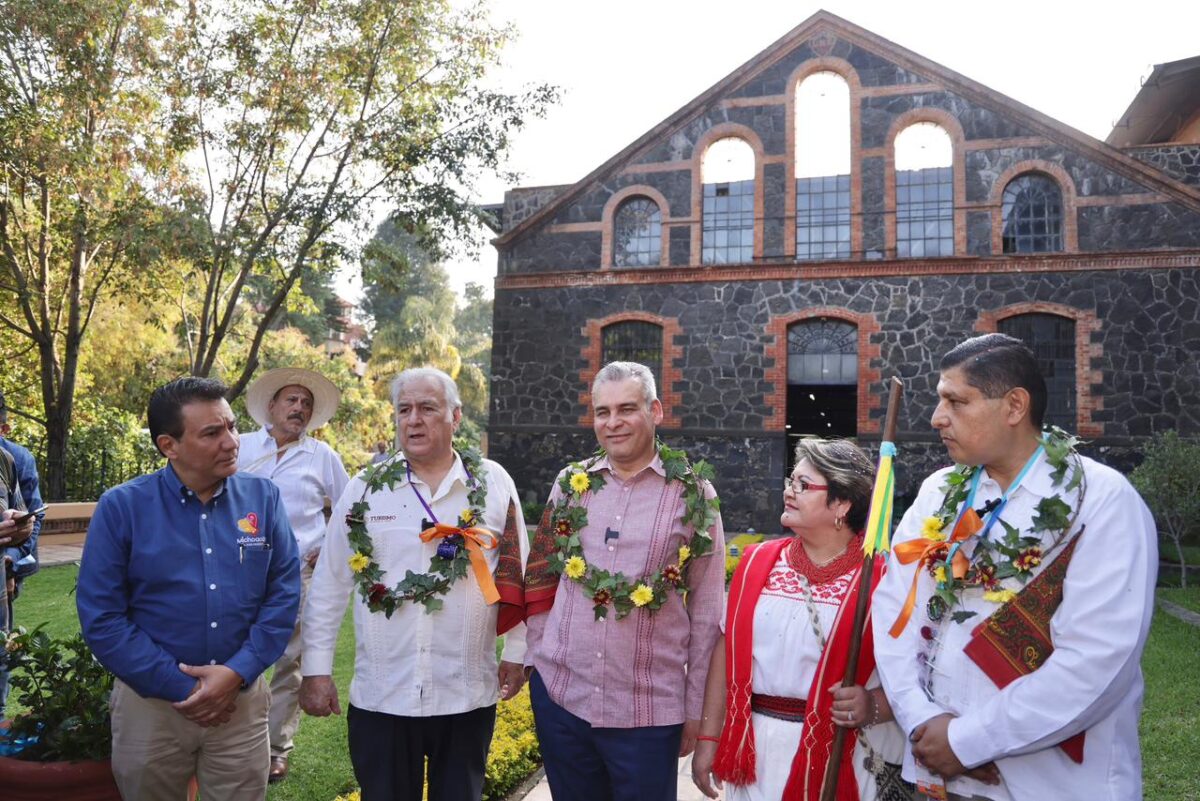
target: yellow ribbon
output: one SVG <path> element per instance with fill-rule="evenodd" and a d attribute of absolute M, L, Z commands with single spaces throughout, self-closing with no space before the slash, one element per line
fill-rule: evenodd
<path fill-rule="evenodd" d="M 455 535 L 462 535 L 476 579 L 486 603 L 490 605 L 499 601 L 500 597 L 482 550 L 491 550 L 498 547 L 498 537 L 491 531 L 478 527 L 462 528 L 442 523 L 437 523 L 420 534 L 421 541 L 426 542 Z"/>
<path fill-rule="evenodd" d="M 898 638 L 907 625 L 914 610 L 920 573 L 941 553 L 946 550 L 954 543 L 966 540 L 982 528 L 982 521 L 974 509 L 968 509 L 959 520 L 949 540 L 937 540 L 929 538 L 920 538 L 897 544 L 893 547 L 893 552 L 899 562 L 905 565 L 918 562 L 906 600 L 896 620 L 889 631 L 891 638 Z M 960 548 L 955 550 L 951 565 L 952 576 L 957 580 L 965 577 L 970 564 Z"/>

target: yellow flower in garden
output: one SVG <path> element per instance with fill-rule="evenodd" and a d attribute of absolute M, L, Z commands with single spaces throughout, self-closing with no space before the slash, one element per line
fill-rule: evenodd
<path fill-rule="evenodd" d="M 946 572 L 944 566 L 940 566 L 935 569 L 934 574 L 934 580 L 940 584 L 946 582 Z"/>
<path fill-rule="evenodd" d="M 570 487 L 578 494 L 582 494 L 588 490 L 590 483 L 589 477 L 586 472 L 581 471 L 573 473 L 570 479 Z"/>
<path fill-rule="evenodd" d="M 586 571 L 587 567 L 585 560 L 581 557 L 577 555 L 567 558 L 565 565 L 565 574 L 571 579 L 578 579 L 582 577 Z"/>
<path fill-rule="evenodd" d="M 681 545 L 678 551 L 678 564 L 682 566 L 690 557 L 691 553 L 691 548 L 687 545 Z"/>
<path fill-rule="evenodd" d="M 986 591 L 983 595 L 983 599 L 990 602 L 1001 604 L 1006 603 L 1016 596 L 1017 593 L 1009 589 L 999 589 L 1001 590 Z"/>
<path fill-rule="evenodd" d="M 348 561 L 348 563 L 354 573 L 359 573 L 369 565 L 370 561 L 369 557 L 357 551 Z"/>
<path fill-rule="evenodd" d="M 942 530 L 943 526 L 941 519 L 937 517 L 926 517 L 923 523 L 922 530 L 922 536 L 933 541 L 942 541 L 946 539 L 946 536 Z"/>
<path fill-rule="evenodd" d="M 630 597 L 635 606 L 642 607 L 654 599 L 654 591 L 648 586 L 644 584 L 639 584 L 631 593 Z"/>

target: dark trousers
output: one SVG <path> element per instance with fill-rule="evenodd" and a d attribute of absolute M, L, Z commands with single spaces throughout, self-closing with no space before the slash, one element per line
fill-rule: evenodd
<path fill-rule="evenodd" d="M 551 701 L 541 678 L 534 671 L 530 680 L 531 702 L 535 717 L 535 723 L 546 772 L 553 798 L 565 801 L 675 801 L 677 794 L 678 755 L 682 734 L 682 724 L 663 726 L 628 728 L 607 728 L 595 727 Z"/>
<path fill-rule="evenodd" d="M 479 801 L 482 796 L 486 759 L 494 728 L 496 705 L 458 714 L 423 717 L 400 716 L 358 709 L 351 704 L 347 714 L 350 756 L 355 776 L 360 786 L 362 801 L 421 801 L 425 774 L 425 763 L 428 758 L 429 801 Z"/>

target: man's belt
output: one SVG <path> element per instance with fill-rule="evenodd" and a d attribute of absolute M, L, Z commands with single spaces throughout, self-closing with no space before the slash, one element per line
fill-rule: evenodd
<path fill-rule="evenodd" d="M 762 714 L 773 718 L 790 722 L 803 722 L 806 709 L 806 699 L 801 699 L 752 693 L 751 698 L 751 712 Z"/>

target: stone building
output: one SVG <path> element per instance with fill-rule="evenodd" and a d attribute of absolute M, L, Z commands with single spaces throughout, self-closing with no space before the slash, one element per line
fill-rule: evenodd
<path fill-rule="evenodd" d="M 1200 100 L 1197 59 L 1161 66 L 1164 80 L 1146 86 L 1106 144 L 829 13 L 819 12 L 573 185 L 512 189 L 497 212 L 498 223 L 490 448 L 526 493 L 543 499 L 558 468 L 593 450 L 588 385 L 603 362 L 620 357 L 650 363 L 659 378 L 666 439 L 715 464 L 727 528 L 776 531 L 793 438 L 808 433 L 846 435 L 877 444 L 884 413 L 883 378 L 899 374 L 907 386 L 900 426 L 902 496 L 946 456 L 927 423 L 935 402 L 936 360 L 952 345 L 975 332 L 1009 331 L 1035 346 L 1051 389 L 1050 420 L 1087 436 L 1100 459 L 1125 461 L 1141 437 L 1168 429 L 1200 435 Z"/>

